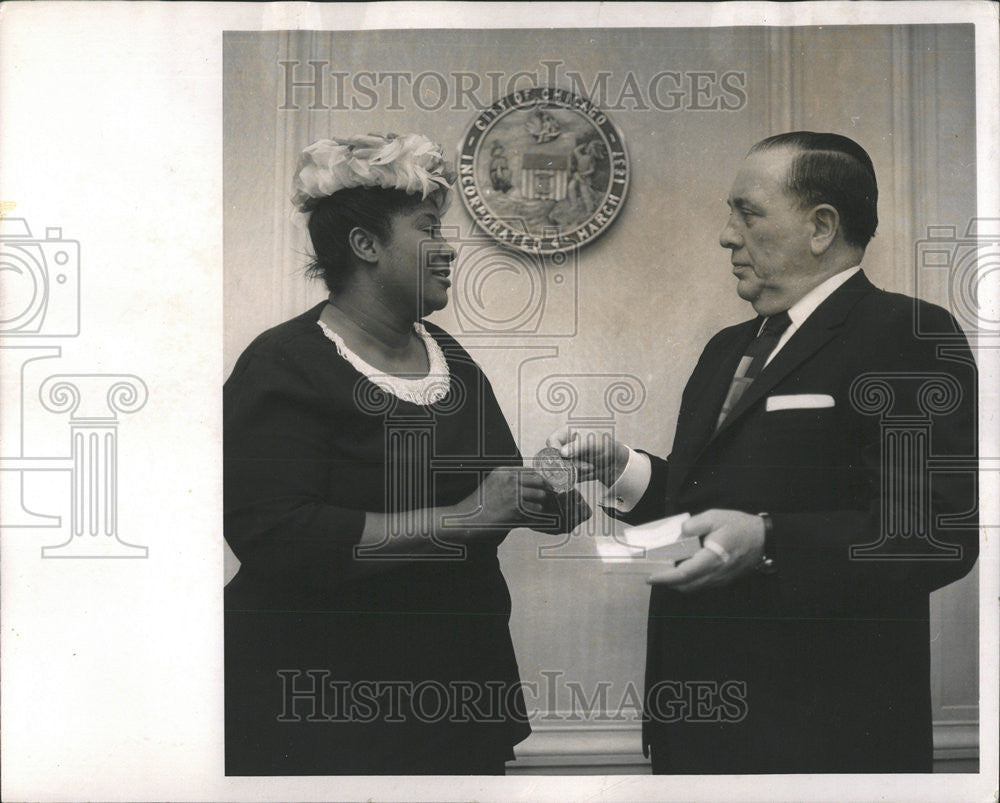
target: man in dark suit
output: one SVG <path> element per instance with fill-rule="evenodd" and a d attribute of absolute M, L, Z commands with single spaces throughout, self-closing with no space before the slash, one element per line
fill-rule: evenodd
<path fill-rule="evenodd" d="M 608 513 L 630 524 L 690 511 L 683 534 L 702 538 L 702 548 L 690 559 L 651 578 L 643 742 L 656 773 L 930 772 L 932 767 L 928 594 L 968 573 L 977 557 L 976 367 L 955 319 L 939 307 L 874 288 L 858 266 L 877 225 L 877 184 L 870 157 L 857 143 L 840 135 L 797 132 L 768 138 L 751 149 L 731 189 L 729 218 L 719 240 L 730 252 L 738 293 L 758 313 L 755 319 L 724 329 L 709 340 L 683 393 L 672 450 L 667 460 L 637 452 L 618 442 L 573 438 L 563 429 L 549 440 L 579 465 L 581 479 L 597 478 L 609 486 Z M 918 336 L 917 319 L 923 329 L 944 333 L 941 339 Z"/>

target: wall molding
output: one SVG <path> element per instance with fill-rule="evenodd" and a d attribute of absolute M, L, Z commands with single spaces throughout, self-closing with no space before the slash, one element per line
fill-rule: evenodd
<path fill-rule="evenodd" d="M 928 226 L 944 223 L 940 218 L 938 182 L 938 116 L 936 63 L 937 35 L 934 26 L 894 26 L 891 35 L 891 72 L 890 85 L 892 101 L 892 191 L 891 224 L 894 228 L 892 258 L 893 286 L 908 294 L 921 290 L 921 296 L 945 307 L 949 306 L 947 282 L 943 277 L 922 276 L 919 289 L 916 281 L 915 245 L 926 234 Z M 937 286 L 928 286 L 936 280 Z"/>
<path fill-rule="evenodd" d="M 527 774 L 565 770 L 565 774 L 582 774 L 597 772 L 608 774 L 632 774 L 649 772 L 649 760 L 642 756 L 641 723 L 632 721 L 592 723 L 562 721 L 532 722 L 533 734 L 515 748 L 516 761 L 507 765 L 507 775 Z M 935 766 L 939 768 L 951 761 L 977 760 L 979 755 L 979 724 L 975 721 L 940 721 L 933 724 Z"/>
<path fill-rule="evenodd" d="M 608 774 L 630 774 L 648 771 L 649 761 L 642 754 L 641 723 L 637 721 L 614 723 L 561 722 L 532 722 L 533 733 L 526 740 L 515 747 L 516 762 L 508 765 L 508 774 L 517 774 L 520 770 L 568 768 L 572 773 L 582 768 L 605 768 Z"/>
<path fill-rule="evenodd" d="M 793 66 L 793 29 L 786 27 L 775 27 L 765 33 L 768 56 L 766 63 L 765 85 L 767 92 L 767 111 L 768 135 L 794 130 L 795 117 L 792 103 L 799 97 L 792 91 L 793 75 L 797 72 Z"/>

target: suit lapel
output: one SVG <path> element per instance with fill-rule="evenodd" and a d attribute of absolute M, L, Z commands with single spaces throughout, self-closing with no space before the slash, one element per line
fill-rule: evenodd
<path fill-rule="evenodd" d="M 875 289 L 860 270 L 842 285 L 815 310 L 753 382 L 717 432 L 712 436 L 711 441 L 736 423 L 746 411 L 762 398 L 790 373 L 809 358 L 832 338 L 843 323 L 848 314 L 861 297 Z"/>

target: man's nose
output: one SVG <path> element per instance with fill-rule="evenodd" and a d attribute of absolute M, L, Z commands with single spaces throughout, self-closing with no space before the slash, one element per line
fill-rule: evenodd
<path fill-rule="evenodd" d="M 739 248 L 742 242 L 733 225 L 732 219 L 730 218 L 721 232 L 719 236 L 719 243 L 723 248 L 734 249 Z"/>

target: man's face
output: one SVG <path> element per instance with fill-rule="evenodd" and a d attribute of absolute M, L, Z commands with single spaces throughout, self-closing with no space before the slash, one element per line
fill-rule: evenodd
<path fill-rule="evenodd" d="M 810 249 L 810 240 L 813 229 L 809 213 L 785 188 L 794 151 L 785 147 L 753 153 L 747 157 L 733 184 L 728 201 L 730 212 L 727 223 L 720 236 L 720 244 L 732 252 L 733 273 L 738 277 L 737 292 L 741 298 L 751 303 L 758 314 L 770 315 L 787 309 L 817 284 L 817 267 Z"/>

